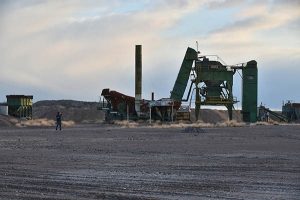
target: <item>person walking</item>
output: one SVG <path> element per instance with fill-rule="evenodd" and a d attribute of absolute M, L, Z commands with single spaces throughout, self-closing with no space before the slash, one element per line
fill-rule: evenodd
<path fill-rule="evenodd" d="M 58 130 L 58 127 L 61 131 L 62 118 L 62 114 L 59 112 L 57 112 L 56 119 L 56 130 Z"/>

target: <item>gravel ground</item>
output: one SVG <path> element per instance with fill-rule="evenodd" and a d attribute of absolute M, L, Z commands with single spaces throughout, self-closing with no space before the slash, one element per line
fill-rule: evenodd
<path fill-rule="evenodd" d="M 295 125 L 283 126 L 258 126 L 190 129 L 178 128 L 125 128 L 89 125 L 85 125 L 57 131 L 49 128 L 1 128 L 0 133 L 0 199 L 76 199 L 80 200 L 101 199 L 254 199 L 300 199 L 300 126 Z"/>

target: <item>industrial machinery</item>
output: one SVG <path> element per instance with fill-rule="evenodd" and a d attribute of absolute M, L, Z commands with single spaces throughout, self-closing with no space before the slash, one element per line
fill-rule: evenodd
<path fill-rule="evenodd" d="M 210 59 L 211 56 L 198 55 L 200 53 L 189 47 L 187 50 L 176 80 L 170 97 L 156 100 L 152 96 L 152 100 L 145 100 L 141 98 L 142 83 L 142 52 L 141 45 L 136 45 L 135 69 L 136 73 L 135 80 L 135 97 L 130 97 L 115 91 L 111 91 L 108 89 L 104 89 L 101 94 L 105 99 L 99 109 L 106 110 L 106 119 L 158 119 L 164 121 L 171 121 L 176 119 L 176 117 L 181 118 L 185 117 L 183 110 L 190 110 L 188 109 L 180 109 L 182 102 L 189 101 L 194 97 L 195 101 L 195 116 L 197 121 L 199 119 L 200 109 L 202 105 L 224 106 L 228 109 L 229 119 L 232 120 L 232 112 L 234 105 L 237 101 L 232 92 L 233 80 L 233 76 L 238 70 L 242 70 L 243 89 L 242 102 L 242 108 L 243 120 L 246 122 L 256 122 L 257 118 L 257 63 L 253 60 L 244 64 L 231 66 L 225 65 L 218 56 L 213 56 L 218 59 Z M 187 96 L 184 100 L 183 98 L 190 79 L 190 84 L 187 92 Z"/>
<path fill-rule="evenodd" d="M 285 115 L 278 113 L 280 112 L 273 111 L 261 104 L 258 109 L 259 110 L 258 113 L 258 120 L 261 121 L 269 122 L 271 118 L 272 119 L 279 120 L 281 122 L 287 122 L 289 121 L 287 117 Z"/>
<path fill-rule="evenodd" d="M 141 99 L 139 102 L 139 116 L 137 113 L 135 108 L 136 106 L 136 101 L 134 97 L 128 96 L 119 92 L 111 90 L 107 88 L 103 89 L 101 95 L 103 98 L 98 109 L 106 112 L 105 119 L 106 121 L 117 120 L 123 120 L 127 119 L 134 120 L 142 119 L 146 120 L 150 118 L 154 120 L 169 121 L 175 120 L 175 112 L 180 108 L 180 103 L 172 100 L 168 98 L 164 98 L 159 100 L 153 100 L 155 99 L 149 100 Z"/>
<path fill-rule="evenodd" d="M 232 120 L 232 114 L 233 106 L 237 101 L 232 92 L 233 82 L 233 76 L 237 70 L 242 70 L 243 89 L 242 100 L 242 108 L 243 120 L 246 122 L 256 122 L 257 118 L 257 63 L 253 60 L 245 64 L 230 66 L 223 64 L 219 61 L 223 61 L 217 56 L 212 56 L 218 58 L 214 60 L 209 59 L 210 56 L 199 56 L 198 52 L 192 48 L 188 48 L 183 61 L 174 86 L 170 98 L 180 102 L 181 101 L 187 101 L 190 99 L 191 91 L 195 96 L 195 116 L 198 121 L 201 105 L 224 106 L 228 109 L 229 119 Z M 190 85 L 187 96 L 184 100 L 183 97 L 190 78 Z"/>
<path fill-rule="evenodd" d="M 119 92 L 111 90 L 107 88 L 102 90 L 101 95 L 103 98 L 99 107 L 97 108 L 100 110 L 104 110 L 106 113 L 105 117 L 106 121 L 115 120 L 120 120 L 129 119 L 133 120 L 142 119 L 149 119 L 165 121 L 170 121 L 175 120 L 176 111 L 179 109 L 181 102 L 168 98 L 163 98 L 158 100 L 154 100 L 154 93 L 152 93 L 152 99 L 148 100 L 142 99 L 142 45 L 136 45 L 135 52 L 135 97 L 128 96 Z"/>
<path fill-rule="evenodd" d="M 17 117 L 20 118 L 32 119 L 32 102 L 33 96 L 31 95 L 7 95 L 8 114 L 11 116 Z"/>
<path fill-rule="evenodd" d="M 300 120 L 300 103 L 294 103 L 290 100 L 289 100 L 285 103 L 284 101 L 282 107 L 282 111 L 273 111 L 261 104 L 259 107 L 258 119 L 261 121 L 269 121 L 269 119 L 276 120 L 282 122 L 295 122 L 299 120 Z"/>
<path fill-rule="evenodd" d="M 288 102 L 287 100 L 287 102 L 283 104 L 282 109 L 282 115 L 284 115 L 287 119 L 289 122 L 299 120 L 300 118 L 300 103 L 294 103 L 289 100 Z"/>

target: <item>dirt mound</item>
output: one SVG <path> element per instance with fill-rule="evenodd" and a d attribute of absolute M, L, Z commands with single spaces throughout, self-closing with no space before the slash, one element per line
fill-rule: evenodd
<path fill-rule="evenodd" d="M 18 121 L 18 120 L 12 117 L 4 115 L 0 115 L 0 128 L 3 127 L 11 127 L 15 126 L 15 125 Z"/>
<path fill-rule="evenodd" d="M 205 109 L 201 109 L 200 112 L 200 120 L 206 123 L 213 123 L 213 124 L 225 122 L 229 119 L 227 110 L 219 110 Z M 242 116 L 240 111 L 238 110 L 234 111 L 233 112 L 233 120 L 237 121 L 238 122 L 242 122 Z M 192 109 L 191 114 L 191 121 L 195 121 L 196 120 L 195 115 L 195 111 L 196 110 Z"/>
<path fill-rule="evenodd" d="M 95 123 L 103 121 L 104 117 L 104 113 L 101 111 L 97 110 L 98 103 L 96 102 L 88 102 L 69 100 L 43 100 L 45 101 L 40 101 L 33 104 L 33 117 L 34 119 L 38 119 L 42 118 L 47 119 L 54 120 L 57 112 L 61 112 L 63 115 L 63 121 L 73 121 L 76 123 Z"/>
<path fill-rule="evenodd" d="M 69 100 L 44 100 L 46 101 L 41 101 L 34 103 L 33 108 L 33 115 L 34 119 L 44 118 L 52 120 L 55 119 L 55 116 L 58 111 L 63 113 L 63 120 L 72 121 L 76 123 L 98 123 L 103 121 L 105 117 L 104 112 L 97 110 L 98 102 L 89 102 Z M 210 123 L 214 124 L 228 121 L 228 112 L 225 110 L 220 110 L 202 109 L 200 112 L 200 120 L 206 123 Z M 233 119 L 238 122 L 242 122 L 240 111 L 233 111 Z M 195 113 L 192 109 L 191 116 L 191 120 L 195 122 Z"/>

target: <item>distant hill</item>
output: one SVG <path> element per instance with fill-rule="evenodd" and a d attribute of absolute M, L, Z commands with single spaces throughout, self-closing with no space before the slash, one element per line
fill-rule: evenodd
<path fill-rule="evenodd" d="M 39 118 L 54 119 L 56 114 L 58 111 L 63 113 L 63 120 L 71 120 L 77 123 L 92 123 L 99 122 L 104 120 L 105 116 L 104 112 L 97 110 L 98 102 L 89 102 L 69 100 L 45 100 L 43 101 L 39 101 L 33 104 L 33 116 L 35 119 Z M 228 114 L 226 110 L 218 110 L 202 109 L 200 112 L 201 121 L 208 123 L 214 123 L 223 122 L 228 120 Z M 241 115 L 239 111 L 234 111 L 233 115 L 233 119 L 237 121 L 241 121 Z M 191 115 L 191 120 L 195 122 L 195 117 L 194 110 L 192 110 Z"/>
<path fill-rule="evenodd" d="M 42 100 L 44 101 L 39 101 L 33 104 L 33 119 L 39 119 L 43 118 L 51 120 L 55 120 L 56 113 L 59 111 L 63 114 L 63 121 L 73 121 L 76 123 L 98 123 L 104 121 L 105 115 L 103 111 L 97 110 L 98 102 L 89 102 L 69 100 Z M 228 114 L 226 110 L 218 110 L 202 109 L 200 112 L 200 120 L 206 123 L 213 123 L 224 122 L 228 120 Z M 12 117 L 0 115 L 0 127 L 10 127 L 15 125 L 19 121 Z M 233 119 L 239 122 L 241 121 L 241 115 L 239 111 L 234 111 L 233 115 Z M 195 122 L 195 114 L 193 109 L 191 115 L 191 120 Z"/>
<path fill-rule="evenodd" d="M 75 122 L 76 123 L 94 123 L 102 121 L 104 118 L 104 113 L 101 111 L 97 110 L 98 103 L 96 102 L 89 102 L 69 100 L 42 100 L 44 101 L 39 101 L 33 104 L 33 117 L 34 119 L 41 118 L 51 119 L 55 119 L 56 113 L 60 111 L 63 115 L 63 120 L 67 120 L 67 121 L 71 120 Z"/>

